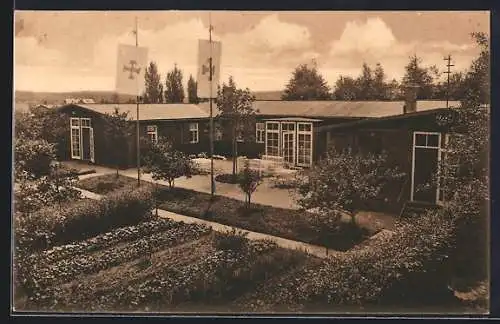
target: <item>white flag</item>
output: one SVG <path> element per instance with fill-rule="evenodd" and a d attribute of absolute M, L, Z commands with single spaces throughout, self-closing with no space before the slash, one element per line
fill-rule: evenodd
<path fill-rule="evenodd" d="M 147 59 L 148 49 L 145 47 L 136 47 L 136 46 L 120 44 L 118 47 L 117 70 L 116 83 L 116 90 L 119 94 L 140 95 L 144 89 L 145 80 L 144 77 L 147 64 Z"/>
<path fill-rule="evenodd" d="M 219 82 L 220 72 L 221 47 L 221 43 L 212 41 L 212 44 L 207 40 L 199 40 L 198 64 L 197 87 L 197 94 L 199 98 L 217 98 L 217 87 Z M 210 82 L 210 58 L 212 65 L 212 79 Z"/>

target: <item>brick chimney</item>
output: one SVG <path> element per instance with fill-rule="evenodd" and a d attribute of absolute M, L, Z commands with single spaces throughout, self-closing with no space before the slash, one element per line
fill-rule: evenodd
<path fill-rule="evenodd" d="M 404 114 L 416 112 L 417 110 L 417 94 L 418 86 L 416 85 L 409 85 L 404 88 L 404 94 L 405 102 L 403 108 L 403 112 Z"/>

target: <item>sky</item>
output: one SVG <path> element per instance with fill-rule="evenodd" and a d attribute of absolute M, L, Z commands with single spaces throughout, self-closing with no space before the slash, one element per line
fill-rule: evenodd
<path fill-rule="evenodd" d="M 380 11 L 360 12 L 320 11 L 316 12 L 228 11 L 202 11 L 94 11 L 90 12 L 50 11 L 15 11 L 14 33 L 14 90 L 58 92 L 89 90 L 115 91 L 117 44 L 136 44 L 132 30 L 137 16 L 139 29 L 139 45 L 148 47 L 148 59 L 157 63 L 163 81 L 168 71 L 176 64 L 183 71 L 185 85 L 190 74 L 196 77 L 198 39 L 208 39 L 209 16 L 214 27 L 213 39 L 222 42 L 221 81 L 226 81 L 231 74 L 239 87 L 259 91 L 283 90 L 298 64 L 314 63 L 331 88 L 340 75 L 359 76 L 364 61 L 372 67 L 381 62 L 388 78 L 400 80 L 411 55 L 421 56 L 424 66 L 435 65 L 442 71 L 446 70 L 444 57 L 451 54 L 454 71 L 467 69 L 479 51 L 470 36 L 470 32 L 486 32 L 489 36 L 490 24 L 489 11 L 464 12 L 408 11 L 394 12 Z"/>

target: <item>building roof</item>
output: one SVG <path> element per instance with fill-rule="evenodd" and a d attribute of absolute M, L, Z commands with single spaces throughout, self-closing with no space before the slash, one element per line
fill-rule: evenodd
<path fill-rule="evenodd" d="M 403 114 L 404 101 L 254 101 L 254 107 L 258 110 L 258 114 L 264 116 L 290 116 L 314 118 L 358 118 L 381 117 Z M 422 111 L 442 108 L 446 107 L 446 101 L 425 100 L 417 101 L 417 111 Z M 209 103 L 201 103 L 198 105 L 208 113 L 209 109 Z M 449 101 L 449 107 L 459 107 L 459 101 Z M 214 115 L 217 110 L 214 104 Z"/>
<path fill-rule="evenodd" d="M 254 106 L 258 111 L 258 115 L 273 118 L 284 117 L 282 118 L 299 117 L 309 119 L 334 118 L 376 118 L 401 115 L 403 112 L 404 101 L 254 101 Z M 192 119 L 201 119 L 209 117 L 209 103 L 204 102 L 199 104 L 140 104 L 140 120 L 169 120 Z M 136 104 L 72 104 L 101 114 L 114 112 L 116 106 L 123 112 L 127 111 L 132 120 L 136 118 Z M 438 101 L 426 100 L 417 102 L 417 112 L 439 109 L 446 107 L 446 101 Z M 459 107 L 459 101 L 452 101 L 448 103 L 450 107 Z M 213 106 L 213 115 L 215 116 L 219 113 L 215 103 Z"/>
<path fill-rule="evenodd" d="M 139 120 L 145 121 L 148 120 L 168 120 L 191 119 L 209 118 L 208 113 L 197 105 L 193 104 L 140 104 L 139 116 Z M 102 114 L 112 114 L 117 107 L 120 112 L 128 112 L 130 118 L 135 120 L 137 108 L 136 104 L 74 104 L 72 105 L 80 107 Z"/>
<path fill-rule="evenodd" d="M 420 116 L 430 115 L 435 114 L 442 112 L 449 111 L 456 109 L 454 106 L 449 108 L 443 108 L 431 109 L 409 113 L 396 115 L 373 118 L 363 119 L 344 123 L 331 125 L 325 125 L 318 128 L 317 131 L 333 131 L 337 132 L 339 131 L 343 131 L 364 126 L 371 126 L 379 124 L 386 121 L 395 120 L 406 120 Z"/>
<path fill-rule="evenodd" d="M 264 119 L 267 121 L 280 121 L 301 122 L 320 122 L 323 120 L 317 119 L 306 118 L 296 117 L 284 117 L 282 118 L 274 118 Z"/>

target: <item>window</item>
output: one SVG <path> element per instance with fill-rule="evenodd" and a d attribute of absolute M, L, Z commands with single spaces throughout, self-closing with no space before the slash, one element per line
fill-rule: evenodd
<path fill-rule="evenodd" d="M 430 148 L 439 148 L 439 135 L 437 134 L 415 133 L 415 147 Z"/>
<path fill-rule="evenodd" d="M 199 142 L 199 138 L 198 123 L 190 123 L 189 126 L 189 142 L 192 143 L 197 143 Z"/>
<path fill-rule="evenodd" d="M 80 123 L 80 119 L 78 118 L 71 118 L 70 120 L 71 142 L 71 157 L 75 159 L 80 159 L 81 157 L 81 138 Z"/>
<path fill-rule="evenodd" d="M 265 139 L 265 124 L 263 123 L 256 123 L 256 142 L 259 143 L 264 143 Z"/>
<path fill-rule="evenodd" d="M 280 145 L 279 136 L 279 123 L 275 122 L 268 122 L 267 124 L 266 122 L 266 127 L 267 131 L 265 132 L 266 146 L 266 155 L 273 156 L 279 156 L 279 143 Z"/>
<path fill-rule="evenodd" d="M 297 153 L 297 164 L 303 166 L 308 166 L 312 164 L 312 123 L 298 123 L 298 132 L 297 136 L 298 136 L 297 144 L 298 148 Z"/>
<path fill-rule="evenodd" d="M 236 131 L 236 141 L 239 142 L 243 142 L 244 140 L 244 135 L 243 126 L 240 126 Z"/>
<path fill-rule="evenodd" d="M 223 139 L 223 135 L 222 128 L 220 125 L 215 125 L 214 136 L 216 141 L 221 141 Z"/>
<path fill-rule="evenodd" d="M 81 127 L 86 127 L 90 128 L 91 127 L 91 123 L 90 118 L 81 118 Z"/>
<path fill-rule="evenodd" d="M 147 135 L 151 142 L 151 143 L 156 144 L 157 144 L 158 140 L 158 133 L 157 126 L 155 125 L 148 125 L 146 131 L 147 131 Z"/>

